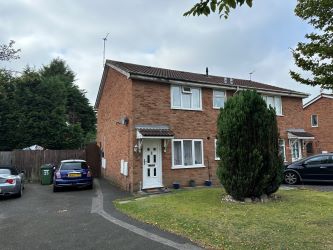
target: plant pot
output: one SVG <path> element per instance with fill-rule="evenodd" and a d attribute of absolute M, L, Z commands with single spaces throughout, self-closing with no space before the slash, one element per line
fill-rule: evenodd
<path fill-rule="evenodd" d="M 212 181 L 210 180 L 206 180 L 204 184 L 206 185 L 204 186 L 211 186 L 212 185 Z"/>
<path fill-rule="evenodd" d="M 180 188 L 180 184 L 178 183 L 173 183 L 173 188 L 175 189 L 179 189 Z"/>
<path fill-rule="evenodd" d="M 190 188 L 191 187 L 195 187 L 196 185 L 195 181 L 194 180 L 190 180 L 189 183 Z"/>

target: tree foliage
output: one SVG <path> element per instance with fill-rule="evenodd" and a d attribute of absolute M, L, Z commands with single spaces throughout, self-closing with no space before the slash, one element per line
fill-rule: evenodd
<path fill-rule="evenodd" d="M 282 159 L 279 155 L 278 140 L 278 130 L 275 110 L 271 107 L 268 109 L 264 100 L 254 91 L 244 91 L 239 94 L 229 99 L 221 110 L 218 120 L 218 133 L 217 154 L 220 158 L 217 174 L 227 193 L 237 200 L 241 200 L 247 197 L 258 197 L 263 194 L 270 194 L 276 192 L 282 180 Z"/>
<path fill-rule="evenodd" d="M 8 61 L 12 59 L 19 59 L 19 55 L 17 54 L 22 50 L 18 49 L 14 49 L 13 46 L 15 43 L 15 41 L 11 40 L 8 45 L 4 44 L 0 44 L 0 61 Z"/>
<path fill-rule="evenodd" d="M 15 77 L 6 71 L 0 71 L 0 132 L 2 135 L 0 141 L 0 150 L 9 150 L 21 148 L 35 144 L 37 144 L 49 149 L 73 149 L 81 147 L 86 142 L 85 138 L 91 139 L 91 135 L 95 133 L 95 126 L 96 120 L 94 111 L 84 94 L 75 84 L 75 75 L 67 65 L 61 59 L 55 59 L 48 65 L 39 70 L 32 69 L 28 67 L 23 71 L 22 75 Z"/>
<path fill-rule="evenodd" d="M 203 15 L 207 16 L 213 12 L 213 13 L 217 12 L 220 16 L 221 17 L 225 17 L 226 19 L 229 15 L 231 9 L 235 9 L 238 5 L 241 6 L 245 3 L 250 7 L 252 7 L 253 0 L 200 0 L 200 2 L 196 3 L 190 10 L 184 13 L 184 16 L 191 16 L 189 15 L 198 16 Z"/>
<path fill-rule="evenodd" d="M 308 42 L 299 42 L 296 48 L 293 52 L 295 63 L 298 67 L 310 73 L 310 77 L 301 76 L 301 74 L 294 71 L 290 72 L 293 79 L 301 83 L 314 86 L 318 85 L 324 88 L 333 88 L 333 0 L 299 0 L 295 9 L 296 15 L 305 20 L 315 28 L 315 32 L 304 35 Z"/>

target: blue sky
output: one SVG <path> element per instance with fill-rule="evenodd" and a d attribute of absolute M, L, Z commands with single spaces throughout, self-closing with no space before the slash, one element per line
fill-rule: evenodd
<path fill-rule="evenodd" d="M 95 101 L 103 69 L 102 64 L 103 37 L 110 32 L 105 56 L 109 59 L 194 72 L 205 73 L 205 68 L 209 67 L 209 74 L 238 78 L 249 79 L 249 73 L 253 71 L 252 80 L 309 93 L 313 97 L 319 93 L 319 89 L 296 83 L 289 77 L 289 69 L 295 69 L 290 49 L 295 47 L 298 42 L 304 40 L 304 35 L 311 31 L 311 27 L 294 15 L 296 0 L 255 0 L 252 9 L 245 6 L 232 12 L 228 20 L 220 19 L 217 14 L 206 17 L 185 17 L 181 15 L 197 1 L 185 0 L 181 1 L 177 0 L 160 1 L 142 0 L 121 1 L 109 0 L 47 0 L 0 0 L 0 43 L 7 43 L 11 39 L 16 40 L 16 47 L 21 48 L 21 59 L 10 62 L 1 62 L 0 66 L 19 71 L 28 64 L 37 68 L 49 63 L 54 57 L 64 58 L 76 75 L 78 85 L 87 91 L 87 96 L 93 105 Z"/>

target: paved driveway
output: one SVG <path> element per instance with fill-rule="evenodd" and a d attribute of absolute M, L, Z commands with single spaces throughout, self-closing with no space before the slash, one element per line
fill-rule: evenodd
<path fill-rule="evenodd" d="M 103 180 L 97 180 L 94 190 L 73 190 L 56 193 L 52 193 L 52 187 L 33 184 L 28 184 L 22 198 L 16 199 L 0 199 L 0 241 L 1 249 L 79 249 L 199 249 L 188 240 L 159 230 L 149 225 L 135 221 L 115 210 L 112 204 L 113 199 L 127 196 L 127 193 L 123 193 Z"/>

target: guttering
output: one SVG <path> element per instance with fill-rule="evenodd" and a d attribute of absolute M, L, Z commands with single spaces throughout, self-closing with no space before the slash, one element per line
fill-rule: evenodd
<path fill-rule="evenodd" d="M 234 90 L 238 90 L 238 91 L 242 90 L 251 89 L 255 90 L 259 93 L 270 94 L 275 95 L 273 94 L 278 94 L 282 96 L 289 96 L 296 97 L 305 98 L 309 96 L 309 94 L 299 92 L 295 92 L 279 90 L 269 90 L 262 88 L 250 87 L 245 87 L 237 85 L 232 86 L 224 85 L 219 85 L 205 82 L 197 81 L 196 82 L 192 81 L 181 81 L 173 79 L 169 79 L 156 77 L 137 74 L 130 73 L 130 74 L 129 78 L 133 79 L 140 80 L 155 82 L 160 82 L 179 85 L 185 85 L 201 87 L 209 87 L 219 89 Z"/>

